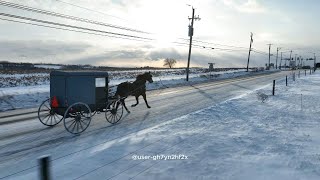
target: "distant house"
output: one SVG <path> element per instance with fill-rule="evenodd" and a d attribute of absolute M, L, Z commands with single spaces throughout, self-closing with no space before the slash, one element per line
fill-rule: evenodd
<path fill-rule="evenodd" d="M 292 68 L 296 67 L 296 62 L 294 61 L 290 61 L 289 64 L 290 67 Z"/>

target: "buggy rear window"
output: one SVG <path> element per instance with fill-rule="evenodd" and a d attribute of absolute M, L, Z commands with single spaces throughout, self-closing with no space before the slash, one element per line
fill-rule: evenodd
<path fill-rule="evenodd" d="M 95 86 L 98 87 L 106 87 L 106 78 L 95 78 Z"/>

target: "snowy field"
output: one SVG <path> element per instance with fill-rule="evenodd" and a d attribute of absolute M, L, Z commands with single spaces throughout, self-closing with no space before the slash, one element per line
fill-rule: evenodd
<path fill-rule="evenodd" d="M 41 73 L 37 73 L 33 74 L 15 74 L 11 75 L 5 74 L 0 74 L 0 112 L 9 110 L 38 107 L 41 103 L 49 97 L 50 84 L 49 79 L 49 74 Z M 175 70 L 158 70 L 152 72 L 154 83 L 151 84 L 147 83 L 147 89 L 150 90 L 171 87 L 188 84 L 204 82 L 212 80 L 216 80 L 237 77 L 260 73 L 264 72 L 245 72 L 245 70 L 233 70 L 207 73 L 203 72 L 203 69 L 193 69 L 189 77 L 191 82 L 186 83 L 185 78 L 185 70 L 181 69 Z M 134 81 L 137 75 L 146 72 L 146 70 L 137 70 L 135 71 L 115 71 L 109 73 L 110 81 L 109 85 L 114 92 L 117 85 L 123 82 L 130 81 Z"/>
<path fill-rule="evenodd" d="M 165 141 L 178 143 L 175 145 L 160 149 L 151 153 L 139 152 L 134 154 L 152 156 L 160 154 L 168 155 L 173 154 L 182 154 L 188 156 L 188 160 L 149 160 L 142 165 L 150 168 L 138 175 L 138 179 L 224 179 L 241 179 L 245 180 L 272 179 L 286 180 L 300 179 L 320 179 L 320 120 L 319 116 L 320 110 L 320 73 L 304 78 L 298 79 L 294 82 L 290 81 L 290 85 L 286 88 L 284 80 L 277 82 L 276 95 L 271 97 L 271 84 L 259 90 L 246 94 L 216 105 L 163 124 L 148 131 L 145 135 L 156 136 L 164 137 Z M 261 102 L 261 94 L 268 95 L 266 102 Z M 140 163 L 145 160 L 136 160 Z"/>
<path fill-rule="evenodd" d="M 114 131 L 109 134 L 98 134 L 76 138 L 66 139 L 65 142 L 42 153 L 51 154 L 54 158 L 52 162 L 52 179 L 171 179 L 250 180 L 270 179 L 275 180 L 318 180 L 320 176 L 320 121 L 319 117 L 320 85 L 320 72 L 306 77 L 297 78 L 294 83 L 289 77 L 289 86 L 285 87 L 285 80 L 276 81 L 276 96 L 271 96 L 271 84 L 261 87 L 215 105 L 178 118 L 172 119 L 145 129 L 139 126 L 138 131 L 113 140 L 108 139 L 113 135 L 122 132 Z M 13 160 L 7 162 L 10 166 L 0 165 L 0 174 L 11 174 L 21 167 L 30 167 L 9 177 L 5 179 L 36 179 L 38 175 L 38 167 L 29 163 L 32 161 L 24 161 L 16 165 Z M 71 147 L 77 144 L 79 151 L 70 154 Z M 92 143 L 100 140 L 103 142 L 93 146 Z M 266 97 L 265 101 L 261 102 L 261 97 Z"/>

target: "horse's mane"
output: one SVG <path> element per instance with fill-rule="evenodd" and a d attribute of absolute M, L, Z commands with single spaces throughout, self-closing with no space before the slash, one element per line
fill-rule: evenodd
<path fill-rule="evenodd" d="M 137 80 L 145 80 L 144 75 L 145 77 L 145 74 L 141 74 L 137 76 L 136 79 Z"/>

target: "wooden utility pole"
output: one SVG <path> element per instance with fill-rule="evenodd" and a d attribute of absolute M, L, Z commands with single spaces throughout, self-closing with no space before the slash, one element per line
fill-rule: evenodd
<path fill-rule="evenodd" d="M 188 19 L 191 20 L 191 25 L 189 25 L 189 38 L 190 36 L 189 49 L 188 59 L 187 68 L 186 81 L 190 80 L 189 79 L 189 70 L 190 64 L 191 52 L 192 44 L 193 30 L 194 30 L 193 28 L 194 20 L 200 20 L 199 16 L 195 18 L 194 16 L 195 12 L 195 10 L 192 6 L 192 17 Z"/>
<path fill-rule="evenodd" d="M 316 56 L 314 52 L 314 73 L 316 69 Z"/>
<path fill-rule="evenodd" d="M 297 54 L 295 54 L 295 69 L 297 65 Z"/>
<path fill-rule="evenodd" d="M 278 61 L 278 53 L 281 48 L 282 47 L 277 47 L 277 51 L 276 60 L 276 69 L 278 69 L 277 63 Z M 280 62 L 280 64 L 281 64 L 281 63 Z"/>
<path fill-rule="evenodd" d="M 251 37 L 249 51 L 248 55 L 247 68 L 247 73 L 249 69 L 249 65 L 250 55 L 252 49 L 250 48 L 252 48 L 253 38 L 253 34 L 251 31 L 251 36 L 249 37 Z"/>
<path fill-rule="evenodd" d="M 282 58 L 282 51 L 281 53 L 280 62 L 279 68 L 281 71 Z"/>
<path fill-rule="evenodd" d="M 271 53 L 270 55 L 271 45 L 273 44 L 266 44 L 269 45 L 269 58 L 268 67 L 270 71 L 270 59 Z"/>

